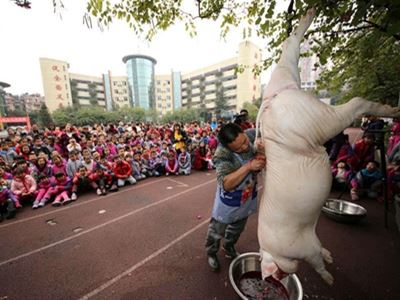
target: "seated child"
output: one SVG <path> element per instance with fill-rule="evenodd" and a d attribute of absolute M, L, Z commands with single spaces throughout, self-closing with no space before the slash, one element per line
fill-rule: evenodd
<path fill-rule="evenodd" d="M 347 188 L 348 187 L 353 176 L 353 174 L 349 167 L 344 161 L 341 161 L 337 163 L 336 167 L 332 167 L 332 173 L 333 179 L 332 184 L 332 188 L 342 190 Z"/>
<path fill-rule="evenodd" d="M 132 175 L 132 169 L 129 163 L 124 160 L 119 156 L 118 155 L 115 159 L 113 171 L 117 179 L 117 183 L 118 187 L 120 187 L 124 186 L 126 182 L 128 182 L 132 185 L 136 183 L 135 179 Z"/>
<path fill-rule="evenodd" d="M 86 167 L 82 165 L 78 169 L 78 171 L 73 178 L 72 183 L 73 183 L 72 188 L 71 202 L 77 200 L 79 194 L 86 192 L 93 189 L 97 191 L 97 195 L 102 195 L 103 193 L 96 183 L 89 175 L 88 171 Z"/>
<path fill-rule="evenodd" d="M 359 171 L 356 175 L 351 181 L 351 199 L 354 201 L 358 200 L 360 196 L 366 194 L 370 198 L 377 198 L 381 189 L 382 181 L 382 173 L 378 170 L 379 163 L 375 161 L 370 161 L 365 168 Z"/>
<path fill-rule="evenodd" d="M 139 164 L 135 159 L 134 161 L 132 154 L 130 153 L 126 153 L 125 158 L 126 161 L 131 165 L 133 177 L 136 179 L 134 180 L 141 180 L 145 178 L 147 177 L 142 173 L 141 172 L 141 168 Z"/>
<path fill-rule="evenodd" d="M 0 185 L 0 222 L 2 222 L 4 218 L 4 215 L 7 219 L 11 219 L 14 218 L 16 213 L 16 209 L 14 204 L 15 200 L 14 196 L 8 188 L 2 185 Z"/>
<path fill-rule="evenodd" d="M 44 196 L 48 193 L 52 186 L 51 187 L 50 177 L 49 177 L 43 173 L 41 173 L 38 177 L 38 183 L 37 181 L 38 188 L 35 201 L 34 202 L 32 208 L 35 209 L 45 206 L 47 200 Z"/>
<path fill-rule="evenodd" d="M 44 175 L 47 177 L 51 177 L 52 175 L 52 169 L 50 165 L 48 163 L 46 158 L 42 156 L 37 159 L 37 162 L 34 168 L 33 167 L 32 175 L 36 181 L 38 179 L 40 175 Z"/>
<path fill-rule="evenodd" d="M 69 152 L 69 158 L 67 163 L 66 172 L 68 176 L 68 177 L 73 178 L 78 170 L 79 166 L 81 165 L 81 161 L 79 158 L 79 154 L 77 151 L 73 150 Z"/>
<path fill-rule="evenodd" d="M 178 157 L 178 161 L 179 171 L 178 171 L 180 175 L 189 175 L 191 172 L 191 161 L 190 154 L 187 152 L 185 147 L 184 146 L 181 150 L 181 152 Z"/>
<path fill-rule="evenodd" d="M 106 195 L 107 193 L 107 189 L 110 189 L 110 191 L 114 191 L 118 190 L 118 189 L 115 183 L 115 178 L 108 172 L 106 168 L 105 168 L 99 164 L 98 164 L 95 169 L 90 175 L 90 179 L 95 183 L 96 183 L 98 187 L 97 191 L 98 190 L 100 189 L 101 193 L 101 195 Z"/>
<path fill-rule="evenodd" d="M 32 176 L 26 174 L 26 170 L 23 166 L 18 166 L 15 171 L 14 178 L 11 184 L 11 190 L 15 196 L 15 207 L 18 208 L 22 207 L 21 202 L 26 201 L 32 202 L 35 197 L 35 193 L 37 188 L 37 184 Z"/>
<path fill-rule="evenodd" d="M 156 150 L 151 150 L 150 153 L 148 168 L 148 172 L 150 176 L 160 176 L 160 160 L 158 156 L 158 154 Z"/>
<path fill-rule="evenodd" d="M 178 162 L 174 151 L 170 151 L 168 155 L 168 159 L 165 165 L 165 168 L 166 176 L 173 175 L 177 175 L 178 173 Z"/>
<path fill-rule="evenodd" d="M 54 206 L 58 206 L 67 204 L 71 202 L 72 201 L 70 197 L 69 196 L 70 190 L 71 192 L 72 183 L 70 179 L 64 173 L 60 172 L 55 174 L 55 183 L 54 185 L 45 196 L 47 200 L 47 195 L 53 196 L 56 198 L 55 199 L 52 204 Z"/>
<path fill-rule="evenodd" d="M 96 163 L 92 158 L 91 156 L 85 155 L 82 162 L 81 161 L 81 165 L 85 166 L 88 172 L 93 172 L 91 171 L 95 169 Z"/>
<path fill-rule="evenodd" d="M 59 154 L 56 154 L 52 156 L 53 165 L 52 166 L 52 174 L 62 173 L 66 176 L 67 176 L 66 167 L 64 160 Z"/>
<path fill-rule="evenodd" d="M 2 167 L 0 167 L 0 185 L 2 185 L 6 187 L 10 187 L 13 177 L 11 174 L 11 173 L 6 172 L 4 168 Z"/>

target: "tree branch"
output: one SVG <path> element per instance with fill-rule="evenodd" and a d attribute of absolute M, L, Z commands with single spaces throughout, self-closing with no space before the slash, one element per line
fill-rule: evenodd
<path fill-rule="evenodd" d="M 23 8 L 30 9 L 31 7 L 31 1 L 25 0 L 13 0 L 17 6 L 19 6 Z"/>
<path fill-rule="evenodd" d="M 373 27 L 377 29 L 382 32 L 387 33 L 388 33 L 387 27 L 385 27 L 381 25 L 375 23 L 368 20 L 365 20 L 363 21 L 369 24 Z M 389 34 L 392 36 L 397 40 L 399 41 L 400 39 L 400 35 L 398 34 Z"/>
<path fill-rule="evenodd" d="M 344 30 L 338 31 L 334 31 L 334 33 L 348 33 L 362 30 L 367 29 L 375 27 L 371 25 L 365 25 L 367 26 L 362 26 L 354 28 L 352 28 Z"/>

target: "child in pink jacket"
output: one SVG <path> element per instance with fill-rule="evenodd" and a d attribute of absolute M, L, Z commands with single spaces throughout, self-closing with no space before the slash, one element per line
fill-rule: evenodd
<path fill-rule="evenodd" d="M 38 178 L 38 188 L 37 195 L 32 207 L 34 209 L 45 206 L 47 200 L 45 196 L 49 191 L 51 189 L 51 185 L 50 178 L 44 174 L 40 174 Z"/>
<path fill-rule="evenodd" d="M 17 208 L 21 207 L 21 201 L 33 201 L 35 197 L 37 186 L 36 182 L 32 176 L 26 174 L 26 170 L 22 167 L 18 167 L 15 171 L 14 178 L 11 184 L 11 190 L 15 196 L 15 207 Z"/>

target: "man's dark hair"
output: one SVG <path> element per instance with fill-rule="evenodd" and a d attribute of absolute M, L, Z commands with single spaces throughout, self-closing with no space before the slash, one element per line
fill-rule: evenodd
<path fill-rule="evenodd" d="M 232 123 L 228 123 L 221 128 L 218 134 L 218 139 L 221 144 L 226 147 L 236 139 L 240 133 L 243 133 L 243 131 L 239 125 Z"/>

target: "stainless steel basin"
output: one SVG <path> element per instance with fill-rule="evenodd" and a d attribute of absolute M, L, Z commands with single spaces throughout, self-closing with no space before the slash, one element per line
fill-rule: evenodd
<path fill-rule="evenodd" d="M 231 262 L 229 270 L 229 276 L 231 284 L 238 295 L 242 299 L 249 300 L 240 290 L 238 286 L 239 281 L 243 274 L 254 271 L 261 272 L 261 268 L 260 257 L 259 253 L 253 252 L 248 252 L 240 255 Z M 303 299 L 303 292 L 301 284 L 299 279 L 295 274 L 291 274 L 280 281 L 284 285 L 288 292 L 290 300 L 299 300 Z"/>
<path fill-rule="evenodd" d="M 339 222 L 350 223 L 355 223 L 359 221 L 364 218 L 367 214 L 367 210 L 363 207 L 357 204 L 351 202 L 338 199 L 327 199 L 322 209 L 323 213 L 324 213 L 330 218 L 334 220 Z"/>

